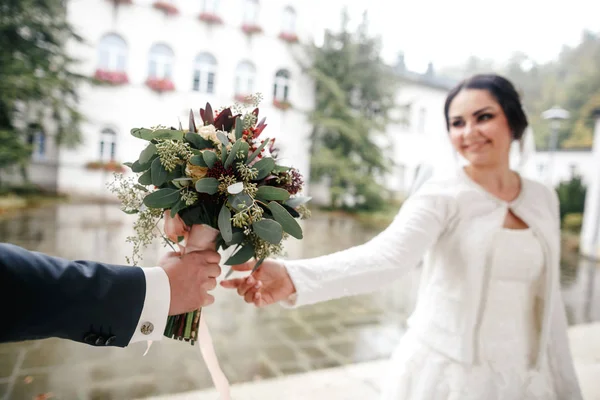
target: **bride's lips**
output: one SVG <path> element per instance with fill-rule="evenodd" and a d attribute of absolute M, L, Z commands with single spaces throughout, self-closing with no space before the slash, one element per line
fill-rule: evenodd
<path fill-rule="evenodd" d="M 480 150 L 486 145 L 491 143 L 490 139 L 485 141 L 478 142 L 467 144 L 462 146 L 463 150 L 469 152 L 475 152 Z"/>

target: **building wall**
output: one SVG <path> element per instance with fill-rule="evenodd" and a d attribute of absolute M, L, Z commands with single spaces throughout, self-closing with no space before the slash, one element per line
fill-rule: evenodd
<path fill-rule="evenodd" d="M 600 174 L 598 173 L 600 170 L 600 110 L 598 110 L 598 114 L 596 118 L 592 157 L 590 164 L 590 177 L 586 194 L 586 199 L 580 245 L 580 250 L 582 254 L 595 258 L 600 258 Z"/>
<path fill-rule="evenodd" d="M 294 56 L 299 54 L 299 47 L 279 40 L 281 15 L 285 6 L 289 4 L 296 10 L 296 34 L 303 40 L 310 40 L 310 3 L 261 0 L 258 21 L 264 32 L 251 37 L 246 36 L 241 30 L 243 10 L 241 0 L 221 0 L 217 14 L 225 21 L 222 25 L 209 25 L 197 19 L 202 7 L 202 1 L 180 0 L 171 2 L 179 8 L 179 15 L 168 16 L 152 7 L 152 0 L 134 0 L 132 5 L 113 6 L 112 2 L 105 0 L 70 0 L 68 10 L 69 19 L 84 37 L 85 44 L 71 43 L 69 48 L 74 57 L 81 60 L 80 73 L 93 77 L 98 64 L 98 44 L 105 34 L 118 34 L 127 44 L 126 72 L 130 82 L 122 86 L 82 86 L 80 110 L 85 116 L 83 144 L 77 148 L 61 150 L 57 185 L 62 192 L 106 195 L 105 184 L 112 179 L 112 173 L 85 169 L 85 164 L 98 160 L 101 132 L 107 127 L 116 133 L 116 162 L 134 161 L 146 143 L 129 135 L 133 127 L 147 127 L 159 125 L 177 126 L 180 120 L 186 127 L 190 108 L 199 121 L 199 109 L 209 101 L 214 109 L 234 104 L 235 67 L 243 60 L 251 61 L 256 68 L 255 91 L 263 93 L 264 99 L 260 107 L 260 117 L 266 116 L 268 125 L 263 133 L 264 137 L 275 137 L 280 148 L 281 162 L 295 166 L 308 177 L 308 136 L 310 128 L 303 111 L 310 109 L 313 103 L 312 85 L 295 61 Z M 167 44 L 174 53 L 173 73 L 174 92 L 156 93 L 145 85 L 148 74 L 148 57 L 151 46 L 157 43 Z M 209 94 L 192 91 L 194 64 L 195 57 L 202 52 L 212 53 L 217 62 L 215 93 Z M 272 106 L 275 72 L 283 68 L 291 72 L 289 99 L 293 107 L 285 112 Z"/>
<path fill-rule="evenodd" d="M 535 179 L 555 187 L 561 182 L 570 180 L 573 175 L 580 175 L 584 184 L 590 185 L 594 177 L 597 173 L 594 168 L 594 154 L 590 150 L 578 151 L 561 150 L 553 153 L 545 151 L 537 151 L 531 161 L 531 169 L 532 177 Z"/>

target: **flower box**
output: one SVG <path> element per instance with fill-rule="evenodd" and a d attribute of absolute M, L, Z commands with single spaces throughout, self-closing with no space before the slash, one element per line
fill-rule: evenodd
<path fill-rule="evenodd" d="M 133 4 L 133 0 L 108 0 L 115 5 L 129 5 Z"/>
<path fill-rule="evenodd" d="M 164 1 L 155 1 L 153 5 L 153 7 L 164 12 L 165 14 L 170 15 L 175 15 L 179 13 L 179 11 L 176 6 L 168 2 Z"/>
<path fill-rule="evenodd" d="M 245 34 L 250 35 L 262 33 L 263 31 L 262 27 L 256 24 L 243 24 L 241 29 Z"/>
<path fill-rule="evenodd" d="M 146 81 L 146 85 L 153 90 L 157 92 L 161 92 L 174 91 L 175 89 L 174 84 L 171 80 L 166 78 L 162 79 L 158 78 L 148 78 Z"/>
<path fill-rule="evenodd" d="M 282 32 L 278 35 L 280 39 L 289 43 L 297 43 L 299 40 L 297 35 L 293 33 Z"/>
<path fill-rule="evenodd" d="M 205 12 L 204 12 L 200 14 L 198 18 L 202 21 L 209 24 L 222 24 L 223 20 L 217 15 L 213 13 Z"/>
<path fill-rule="evenodd" d="M 104 170 L 104 171 L 121 173 L 125 172 L 125 167 L 120 163 L 113 160 L 107 162 L 97 161 L 88 162 L 85 166 L 86 169 L 93 170 Z"/>
<path fill-rule="evenodd" d="M 234 98 L 237 102 L 247 104 L 251 103 L 252 100 L 250 95 L 238 94 L 237 93 L 234 97 Z"/>
<path fill-rule="evenodd" d="M 292 106 L 290 102 L 286 100 L 283 101 L 275 99 L 273 101 L 273 106 L 278 109 L 282 110 L 286 110 L 290 108 Z"/>
<path fill-rule="evenodd" d="M 107 83 L 114 85 L 123 85 L 129 83 L 128 77 L 126 72 L 122 71 L 109 71 L 101 69 L 97 69 L 94 75 L 94 79 L 102 82 Z"/>

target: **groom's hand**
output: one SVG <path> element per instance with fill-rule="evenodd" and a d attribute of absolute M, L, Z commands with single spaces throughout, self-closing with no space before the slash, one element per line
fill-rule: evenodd
<path fill-rule="evenodd" d="M 165 271 L 169 279 L 171 296 L 170 301 L 169 315 L 176 315 L 189 312 L 204 306 L 211 305 L 214 301 L 214 297 L 207 292 L 214 289 L 217 285 L 216 278 L 220 275 L 221 271 L 219 264 L 221 258 L 220 254 L 214 251 L 199 251 L 188 253 L 182 256 L 176 252 L 171 252 L 167 254 L 160 260 L 159 264 Z"/>

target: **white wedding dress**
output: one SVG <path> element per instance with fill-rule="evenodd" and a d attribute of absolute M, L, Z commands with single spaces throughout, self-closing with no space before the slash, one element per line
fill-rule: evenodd
<path fill-rule="evenodd" d="M 515 230 L 500 228 L 494 238 L 492 261 L 488 268 L 488 283 L 478 347 L 480 361 L 473 365 L 466 365 L 450 359 L 430 349 L 409 329 L 394 353 L 384 383 L 382 400 L 560 400 L 555 398 L 550 371 L 547 365 L 537 372 L 530 369 L 531 359 L 536 353 L 539 328 L 535 315 L 535 295 L 544 267 L 542 247 L 530 229 Z"/>

